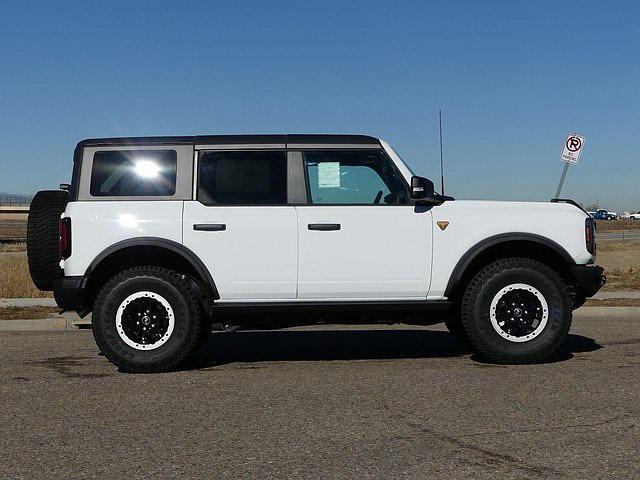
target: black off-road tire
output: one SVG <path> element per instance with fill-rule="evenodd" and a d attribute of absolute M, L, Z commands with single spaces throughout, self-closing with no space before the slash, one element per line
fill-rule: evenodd
<path fill-rule="evenodd" d="M 195 346 L 194 351 L 198 350 L 206 344 L 211 337 L 212 333 L 212 325 L 209 319 L 206 318 L 206 313 L 201 308 L 201 327 L 199 335 Z"/>
<path fill-rule="evenodd" d="M 568 334 L 572 319 L 572 306 L 568 288 L 556 272 L 544 264 L 527 258 L 509 258 L 494 262 L 483 269 L 473 278 L 467 287 L 462 300 L 461 311 L 462 325 L 473 349 L 482 356 L 495 363 L 510 364 L 539 363 L 547 360 L 555 354 Z M 501 289 L 510 285 L 519 283 L 530 285 L 541 293 L 548 305 L 548 318 L 546 326 L 536 337 L 524 342 L 514 342 L 504 338 L 495 330 L 491 323 L 490 310 L 492 300 Z"/>
<path fill-rule="evenodd" d="M 451 335 L 460 343 L 467 347 L 471 346 L 469 339 L 464 329 L 460 316 L 457 312 L 453 312 L 446 318 L 444 322 L 446 327 Z"/>
<path fill-rule="evenodd" d="M 201 309 L 195 294 L 188 279 L 183 275 L 168 269 L 152 266 L 140 266 L 123 271 L 105 283 L 98 294 L 94 306 L 92 324 L 93 333 L 98 346 L 106 358 L 125 372 L 140 373 L 166 372 L 175 369 L 194 351 L 202 337 L 202 326 Z M 161 296 L 168 302 L 174 312 L 175 324 L 173 331 L 164 344 L 153 350 L 139 350 L 127 344 L 118 333 L 116 326 L 116 317 L 118 308 L 129 295 L 146 290 Z"/>
<path fill-rule="evenodd" d="M 63 275 L 60 266 L 59 223 L 60 217 L 69 201 L 69 196 L 66 191 L 56 190 L 54 191 L 41 191 L 36 194 L 31 202 L 27 225 L 27 250 L 29 270 L 33 282 L 40 291 L 53 291 L 54 280 Z"/>

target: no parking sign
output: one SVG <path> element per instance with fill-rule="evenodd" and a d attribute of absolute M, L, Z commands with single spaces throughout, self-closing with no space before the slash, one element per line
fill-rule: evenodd
<path fill-rule="evenodd" d="M 571 164 L 577 164 L 584 145 L 584 136 L 579 135 L 571 133 L 568 136 L 565 142 L 562 154 L 561 155 L 561 160 L 566 163 Z"/>
<path fill-rule="evenodd" d="M 567 172 L 570 165 L 574 165 L 578 163 L 580 155 L 584 146 L 585 136 L 570 133 L 565 140 L 563 151 L 561 155 L 561 161 L 565 163 L 556 193 L 555 198 L 559 198 L 560 196 Z"/>

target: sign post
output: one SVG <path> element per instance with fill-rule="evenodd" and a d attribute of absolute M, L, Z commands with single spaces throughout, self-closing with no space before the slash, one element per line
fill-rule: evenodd
<path fill-rule="evenodd" d="M 566 176 L 569 166 L 577 164 L 584 145 L 585 137 L 577 134 L 570 133 L 565 141 L 563 151 L 560 157 L 561 161 L 565 163 L 556 193 L 555 198 L 559 198 Z"/>

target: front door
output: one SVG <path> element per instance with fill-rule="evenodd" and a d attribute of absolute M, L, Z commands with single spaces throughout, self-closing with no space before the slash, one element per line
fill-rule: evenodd
<path fill-rule="evenodd" d="M 297 278 L 297 221 L 295 207 L 288 204 L 287 156 L 285 150 L 243 151 L 200 151 L 198 162 L 197 193 L 195 201 L 185 202 L 183 220 L 183 243 L 202 260 L 210 271 L 220 295 L 220 301 L 241 301 L 296 298 Z"/>
<path fill-rule="evenodd" d="M 340 150 L 307 150 L 302 153 L 308 188 L 308 206 L 297 206 L 299 248 L 298 287 L 298 299 L 315 299 L 426 299 L 431 273 L 432 213 L 427 209 L 415 206 L 410 203 L 408 184 L 382 149 Z"/>

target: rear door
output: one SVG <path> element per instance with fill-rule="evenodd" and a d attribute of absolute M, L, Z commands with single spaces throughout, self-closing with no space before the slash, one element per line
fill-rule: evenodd
<path fill-rule="evenodd" d="M 297 221 L 295 207 L 289 204 L 289 190 L 287 154 L 283 148 L 230 150 L 224 148 L 200 151 L 197 159 L 195 200 L 184 203 L 183 243 L 199 256 L 209 269 L 220 295 L 220 301 L 240 301 L 274 299 L 295 299 L 297 286 Z"/>
<path fill-rule="evenodd" d="M 298 298 L 355 299 L 426 299 L 430 280 L 432 237 L 430 210 L 410 204 L 408 183 L 382 149 L 309 149 L 301 152 L 308 191 L 308 206 L 297 206 L 299 247 Z"/>

